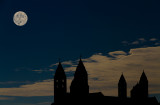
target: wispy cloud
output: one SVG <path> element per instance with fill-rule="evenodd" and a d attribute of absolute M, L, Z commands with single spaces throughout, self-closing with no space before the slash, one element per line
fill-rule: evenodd
<path fill-rule="evenodd" d="M 157 47 L 153 47 L 139 48 L 132 49 L 128 52 L 120 51 L 109 52 L 109 53 L 104 55 L 101 53 L 95 54 L 91 56 L 88 58 L 82 59 L 87 70 L 89 75 L 89 78 L 90 92 L 96 92 L 101 91 L 106 95 L 111 95 L 116 96 L 117 94 L 117 84 L 121 74 L 123 72 L 128 84 L 128 95 L 131 93 L 129 92 L 134 85 L 139 81 L 140 76 L 143 70 L 144 69 L 149 80 L 149 93 L 151 94 L 156 93 L 160 93 L 160 64 L 159 66 L 160 60 L 160 48 L 158 45 Z M 53 91 L 53 79 L 48 79 L 50 80 L 46 80 L 32 84 L 22 85 L 20 87 L 16 88 L 1 88 L 0 91 L 0 95 L 15 96 L 51 96 L 54 94 Z M 77 62 L 77 60 L 75 61 L 65 61 L 65 63 L 63 63 L 63 66 L 68 65 L 70 65 L 64 68 L 66 72 L 67 73 L 75 71 L 76 67 L 75 62 Z M 69 87 L 72 80 L 73 76 L 68 78 L 67 83 L 68 87 L 68 91 L 69 91 Z"/>
<path fill-rule="evenodd" d="M 138 39 L 131 42 L 127 41 L 122 41 L 122 44 L 126 46 L 129 45 L 140 45 L 148 47 L 147 46 L 149 47 L 149 45 L 158 45 L 157 43 L 159 43 L 160 41 L 156 38 L 144 39 L 146 38 L 138 38 Z M 147 45 L 149 43 L 151 44 Z M 149 42 L 153 42 L 151 43 Z"/>
<path fill-rule="evenodd" d="M 151 38 L 150 41 L 156 41 L 158 39 L 154 38 Z"/>
<path fill-rule="evenodd" d="M 36 69 L 31 70 L 31 71 L 39 73 L 47 72 L 51 72 L 56 70 L 55 69 L 48 67 L 49 68 Z"/>
<path fill-rule="evenodd" d="M 160 66 L 159 64 L 160 60 L 160 56 L 159 51 L 160 51 L 160 47 L 149 47 L 145 48 L 140 48 L 132 49 L 127 53 L 123 51 L 118 51 L 110 52 L 107 54 L 111 56 L 108 56 L 104 55 L 101 53 L 95 54 L 88 58 L 84 59 L 83 60 L 89 75 L 89 79 L 90 89 L 91 92 L 100 91 L 101 91 L 106 95 L 117 95 L 117 84 L 120 76 L 122 72 L 123 72 L 125 76 L 128 83 L 128 96 L 129 94 L 131 89 L 139 80 L 141 74 L 143 70 L 144 69 L 148 77 L 150 85 L 150 93 L 155 93 L 160 92 L 160 86 L 157 84 L 160 84 L 159 78 L 160 73 L 159 68 L 160 70 Z M 74 66 L 68 67 L 64 69 L 67 71 L 74 71 L 76 68 L 74 63 Z M 113 58 L 114 56 L 114 60 Z"/>
<path fill-rule="evenodd" d="M 156 42 L 155 45 L 160 45 L 160 42 Z"/>
<path fill-rule="evenodd" d="M 146 42 L 147 40 L 144 38 L 139 38 L 138 40 L 142 43 Z"/>
<path fill-rule="evenodd" d="M 53 94 L 53 80 L 51 79 L 47 80 L 45 80 L 40 82 L 36 82 L 33 84 L 21 85 L 20 87 L 14 88 L 0 88 L 0 95 L 11 96 L 22 96 L 26 97 L 33 96 L 52 96 Z"/>
<path fill-rule="evenodd" d="M 43 102 L 41 103 L 33 103 L 35 104 L 31 103 L 12 103 L 12 105 L 50 105 L 52 103 L 50 102 Z M 6 104 L 9 105 L 11 104 Z"/>
<path fill-rule="evenodd" d="M 73 65 L 73 61 L 65 61 L 61 63 L 64 65 Z M 55 64 L 51 64 L 49 67 L 57 66 L 59 64 L 57 63 Z"/>
<path fill-rule="evenodd" d="M 14 100 L 16 98 L 12 97 L 0 97 L 0 100 Z"/>
<path fill-rule="evenodd" d="M 45 70 L 40 69 L 38 70 L 32 70 L 32 71 L 40 73 L 41 73 Z"/>
<path fill-rule="evenodd" d="M 139 44 L 139 41 L 135 41 L 130 44 L 135 45 Z"/>
<path fill-rule="evenodd" d="M 28 84 L 32 82 L 28 81 L 8 81 L 6 82 L 0 82 L 1 85 L 8 84 Z"/>

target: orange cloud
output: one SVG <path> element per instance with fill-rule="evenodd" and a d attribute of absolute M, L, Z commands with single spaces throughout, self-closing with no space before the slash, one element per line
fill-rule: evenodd
<path fill-rule="evenodd" d="M 89 78 L 90 92 L 96 92 L 101 91 L 106 95 L 113 96 L 117 96 L 117 85 L 121 74 L 123 73 L 126 79 L 128 86 L 128 96 L 130 95 L 130 91 L 133 86 L 138 82 L 140 77 L 143 70 L 144 69 L 148 77 L 149 83 L 149 92 L 150 94 L 155 93 L 160 93 L 160 52 L 160 48 L 159 46 L 157 47 L 138 48 L 132 49 L 128 52 L 129 54 L 123 51 L 118 51 L 110 52 L 107 54 L 111 56 L 108 56 L 104 55 L 101 53 L 95 54 L 88 58 L 84 59 L 83 58 L 84 64 L 89 74 Z M 53 81 L 54 80 L 50 79 L 49 80 L 45 80 L 41 82 L 37 82 L 33 84 L 23 85 L 18 88 L 0 88 L 0 95 L 15 96 L 52 96 L 53 94 Z M 72 66 L 64 68 L 66 72 L 73 71 L 75 71 L 76 68 L 75 61 L 65 61 L 65 62 L 61 64 L 66 65 L 64 64 Z M 67 83 L 68 81 L 68 92 L 69 90 L 70 84 L 72 80 L 72 77 L 69 77 Z"/>

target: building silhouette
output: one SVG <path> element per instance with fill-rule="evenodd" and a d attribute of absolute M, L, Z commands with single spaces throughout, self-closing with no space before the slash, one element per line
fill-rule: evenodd
<path fill-rule="evenodd" d="M 118 86 L 118 97 L 122 99 L 126 99 L 127 97 L 127 84 L 125 79 L 123 75 L 124 74 L 122 74 L 119 81 Z"/>
<path fill-rule="evenodd" d="M 66 76 L 63 68 L 60 62 L 59 63 L 59 64 L 55 73 L 54 80 L 54 102 L 57 103 L 64 102 L 65 100 L 67 90 L 66 86 L 67 88 L 66 84 L 67 86 L 66 80 Z"/>
<path fill-rule="evenodd" d="M 146 99 L 147 101 L 148 95 L 148 80 L 144 72 L 144 70 L 142 74 L 143 75 L 141 75 L 139 83 L 136 84 L 131 91 L 131 97 L 133 101 L 134 102 L 138 101 L 139 102 L 145 102 Z"/>
<path fill-rule="evenodd" d="M 78 95 L 84 96 L 84 97 L 88 96 L 89 92 L 88 79 L 88 74 L 82 61 L 80 57 L 80 60 L 75 72 L 73 81 L 72 82 L 70 88 L 70 94 L 75 96 Z"/>
<path fill-rule="evenodd" d="M 88 76 L 88 74 L 83 63 L 81 58 L 80 57 L 79 63 L 76 69 L 73 80 L 70 87 L 70 93 L 67 93 L 67 86 L 66 75 L 60 61 L 59 63 L 55 73 L 54 80 L 54 103 L 50 104 L 52 105 L 71 104 L 92 104 L 107 105 L 105 104 L 112 105 L 119 104 L 119 105 L 123 104 L 124 105 L 133 105 L 137 104 L 150 105 L 159 105 L 158 101 L 157 101 L 156 97 L 148 97 L 148 82 L 147 75 L 146 77 L 144 70 L 143 72 L 140 78 L 140 79 L 139 83 L 136 84 L 131 91 L 131 97 L 127 97 L 127 83 L 123 74 L 123 72 L 121 76 L 118 83 L 118 97 L 110 96 L 104 96 L 101 92 L 95 93 L 89 93 Z"/>

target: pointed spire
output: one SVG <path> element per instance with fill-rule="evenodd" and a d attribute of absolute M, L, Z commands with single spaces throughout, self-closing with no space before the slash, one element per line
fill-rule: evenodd
<path fill-rule="evenodd" d="M 120 78 L 119 83 L 125 82 L 126 84 L 126 81 L 124 77 L 124 76 L 122 71 L 122 74 Z"/>
<path fill-rule="evenodd" d="M 146 76 L 144 70 L 144 68 L 142 74 L 144 76 Z"/>
<path fill-rule="evenodd" d="M 57 69 L 58 70 L 63 70 L 63 68 L 61 62 L 59 62 Z"/>
<path fill-rule="evenodd" d="M 141 76 L 143 78 L 147 78 L 145 73 L 144 70 L 144 68 Z"/>
<path fill-rule="evenodd" d="M 82 54 L 80 54 L 80 61 L 82 57 Z"/>
<path fill-rule="evenodd" d="M 80 58 L 78 65 L 76 69 L 75 76 L 79 75 L 83 75 L 82 74 L 86 76 L 88 75 L 87 71 L 86 71 L 85 67 L 81 58 L 81 55 Z"/>
<path fill-rule="evenodd" d="M 144 81 L 148 81 L 147 77 L 144 71 L 144 68 L 142 74 L 140 78 L 140 82 Z"/>
<path fill-rule="evenodd" d="M 122 74 L 120 78 L 121 79 L 125 79 L 123 75 L 123 71 Z"/>
<path fill-rule="evenodd" d="M 59 57 L 59 63 L 55 73 L 55 77 L 65 77 L 66 76 L 63 68 Z"/>
<path fill-rule="evenodd" d="M 89 93 L 88 78 L 88 74 L 82 61 L 81 54 L 80 57 L 79 62 L 74 75 L 74 78 L 71 84 L 70 90 L 71 94 L 76 94 L 77 95 L 81 94 L 82 96 L 82 93 L 85 97 L 87 94 L 87 97 Z"/>
<path fill-rule="evenodd" d="M 84 66 L 83 62 L 82 61 L 82 55 L 80 53 L 80 58 L 78 66 Z"/>
<path fill-rule="evenodd" d="M 123 71 L 119 81 L 118 86 L 118 97 L 122 99 L 125 99 L 127 96 L 127 84 L 125 79 L 123 75 Z"/>

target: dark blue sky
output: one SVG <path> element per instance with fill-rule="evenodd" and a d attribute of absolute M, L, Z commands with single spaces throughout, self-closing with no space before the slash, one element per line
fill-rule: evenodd
<path fill-rule="evenodd" d="M 80 0 L 76 1 L 72 0 L 57 0 L 59 1 L 48 0 L 44 1 L 40 0 L 23 0 L 25 1 L 17 0 L 12 1 L 10 0 L 1 0 L 1 11 L 0 28 L 1 26 L 0 35 L 0 45 L 1 53 L 0 51 L 1 58 L 0 62 L 1 64 L 0 68 L 2 71 L 0 77 L 1 81 L 13 81 L 21 79 L 22 81 L 29 80 L 35 80 L 35 74 L 29 72 L 30 70 L 48 67 L 51 64 L 57 62 L 59 56 L 62 60 L 66 60 L 77 59 L 81 53 L 85 57 L 87 57 L 94 53 L 105 52 L 117 50 L 127 50 L 128 48 L 123 47 L 120 43 L 125 40 L 132 41 L 142 37 L 151 38 L 155 36 L 159 36 L 160 15 L 159 12 L 160 8 L 159 5 L 159 1 L 148 1 L 144 0 L 140 1 L 139 0 L 131 1 L 117 1 L 119 0 L 109 1 L 102 0 L 98 1 L 90 0 L 92 1 Z M 13 22 L 13 16 L 15 12 L 20 10 L 26 12 L 29 18 L 28 23 L 24 27 L 20 27 L 16 26 Z M 23 69 L 19 73 L 14 71 L 18 69 Z M 25 78 L 24 74 L 27 74 Z M 29 79 L 28 76 L 31 76 Z M 32 79 L 32 75 L 34 75 Z"/>
<path fill-rule="evenodd" d="M 74 60 L 78 59 L 80 54 L 82 54 L 84 58 L 88 57 L 96 53 L 106 53 L 111 51 L 122 50 L 127 51 L 131 48 L 135 48 L 142 47 L 141 45 L 135 45 L 125 46 L 121 43 L 124 41 L 132 42 L 140 38 L 145 38 L 146 40 L 152 38 L 159 38 L 160 34 L 160 0 L 109 0 L 111 1 L 103 0 L 0 0 L 0 68 L 0 82 L 15 81 L 20 82 L 16 84 L 4 84 L 0 85 L 1 88 L 12 87 L 18 87 L 19 85 L 26 84 L 26 80 L 30 83 L 47 79 L 52 78 L 54 72 L 49 72 L 51 71 L 41 73 L 33 72 L 32 70 L 44 69 L 48 70 L 50 65 L 56 63 L 59 57 L 64 61 L 70 60 Z M 13 22 L 13 14 L 18 11 L 24 11 L 28 16 L 28 22 L 25 26 L 21 27 L 16 26 Z M 147 46 L 154 46 L 150 43 L 146 43 Z"/>
<path fill-rule="evenodd" d="M 2 72 L 0 77 L 1 81 L 13 81 L 21 79 L 22 81 L 29 80 L 37 80 L 32 72 L 27 72 L 33 69 L 46 68 L 51 64 L 57 62 L 59 57 L 65 60 L 77 59 L 81 53 L 85 57 L 87 57 L 94 53 L 105 52 L 117 50 L 126 50 L 129 48 L 124 48 L 120 43 L 125 40 L 132 41 L 142 37 L 151 38 L 155 36 L 159 36 L 160 15 L 159 12 L 160 8 L 159 5 L 159 1 L 150 1 L 142 0 L 126 1 L 128 0 L 121 1 L 115 0 L 111 1 L 99 0 L 101 1 L 90 0 L 77 0 L 79 1 L 71 0 L 44 0 L 46 1 L 38 0 L 23 0 L 23 2 L 20 0 L 1 0 L 1 11 L 0 28 L 1 26 L 0 35 L 0 45 L 1 53 L 0 51 L 1 58 L 0 62 L 1 64 L 0 68 Z M 24 27 L 20 27 L 16 26 L 13 22 L 13 17 L 14 13 L 20 10 L 26 12 L 29 18 L 28 22 Z M 19 73 L 14 71 L 18 69 L 23 69 Z M 29 79 L 28 76 L 32 76 Z M 41 77 L 36 78 L 42 79 Z"/>

